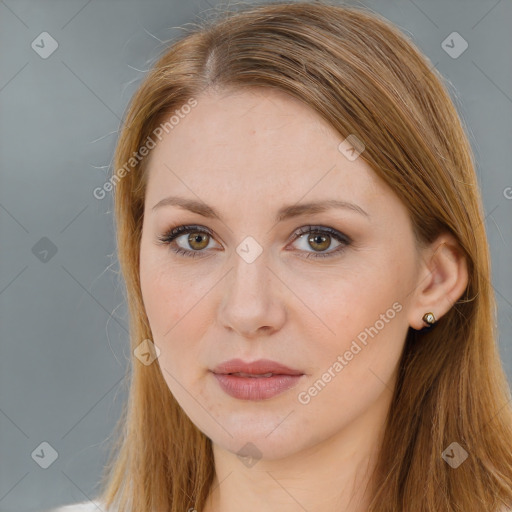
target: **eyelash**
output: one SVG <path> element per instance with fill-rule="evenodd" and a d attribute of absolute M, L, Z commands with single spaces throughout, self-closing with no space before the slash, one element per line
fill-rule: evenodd
<path fill-rule="evenodd" d="M 203 250 L 187 250 L 180 247 L 173 247 L 173 241 L 181 235 L 193 232 L 206 234 L 211 237 L 214 237 L 211 231 L 202 227 L 193 225 L 182 225 L 170 229 L 162 236 L 158 237 L 159 242 L 164 245 L 168 245 L 173 252 L 186 257 L 202 257 Z M 339 246 L 334 250 L 327 253 L 309 253 L 303 258 L 324 258 L 336 256 L 345 250 L 352 242 L 350 238 L 342 233 L 329 227 L 313 226 L 304 226 L 295 231 L 296 236 L 292 243 L 303 235 L 311 233 L 322 234 L 326 234 L 331 236 L 335 239 L 343 244 Z"/>

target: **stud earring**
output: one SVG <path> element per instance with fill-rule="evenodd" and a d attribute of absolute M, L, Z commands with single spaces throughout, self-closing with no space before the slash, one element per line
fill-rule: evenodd
<path fill-rule="evenodd" d="M 425 333 L 429 331 L 434 328 L 437 324 L 437 320 L 432 312 L 428 312 L 423 315 L 422 319 L 427 325 L 427 326 L 420 329 L 415 329 L 412 327 L 409 328 L 411 329 L 417 333 Z"/>
<path fill-rule="evenodd" d="M 428 324 L 429 327 L 433 326 L 436 322 L 436 319 L 433 313 L 429 312 L 428 312 L 422 318 L 425 323 Z"/>

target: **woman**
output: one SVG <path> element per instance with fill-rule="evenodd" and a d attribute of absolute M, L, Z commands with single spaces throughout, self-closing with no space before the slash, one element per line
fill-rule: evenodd
<path fill-rule="evenodd" d="M 497 351 L 495 324 L 496 309 L 490 278 L 489 251 L 473 157 L 464 129 L 441 78 L 415 46 L 386 20 L 365 10 L 320 3 L 293 3 L 249 6 L 202 25 L 172 45 L 158 61 L 133 98 L 121 130 L 110 187 L 114 188 L 119 254 L 131 315 L 133 366 L 129 399 L 100 498 L 103 510 L 228 512 L 235 510 L 390 512 L 506 511 L 512 505 L 512 476 L 510 391 Z"/>

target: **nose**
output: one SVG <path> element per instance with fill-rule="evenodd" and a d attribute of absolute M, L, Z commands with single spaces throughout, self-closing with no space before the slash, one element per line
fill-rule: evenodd
<path fill-rule="evenodd" d="M 223 296 L 219 309 L 219 319 L 220 325 L 246 338 L 252 339 L 263 335 L 269 335 L 281 329 L 285 322 L 287 314 L 283 299 L 285 286 L 269 265 L 265 250 L 257 259 L 249 263 L 237 254 L 234 255 L 234 266 L 225 278 Z"/>

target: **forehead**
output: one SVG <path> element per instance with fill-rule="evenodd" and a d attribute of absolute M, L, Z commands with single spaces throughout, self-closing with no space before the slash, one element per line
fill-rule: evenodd
<path fill-rule="evenodd" d="M 369 207 L 373 196 L 383 194 L 383 185 L 369 165 L 361 158 L 351 161 L 337 148 L 344 139 L 309 106 L 284 92 L 271 89 L 256 89 L 240 91 L 223 91 L 197 96 L 197 105 L 178 120 L 152 151 L 148 168 L 149 176 L 147 195 L 157 197 L 163 191 L 188 193 L 187 196 L 230 198 L 234 193 L 242 202 L 280 197 L 280 202 L 298 202 L 303 196 L 310 200 L 320 199 L 328 193 L 331 197 L 341 194 L 344 199 L 359 200 Z"/>

